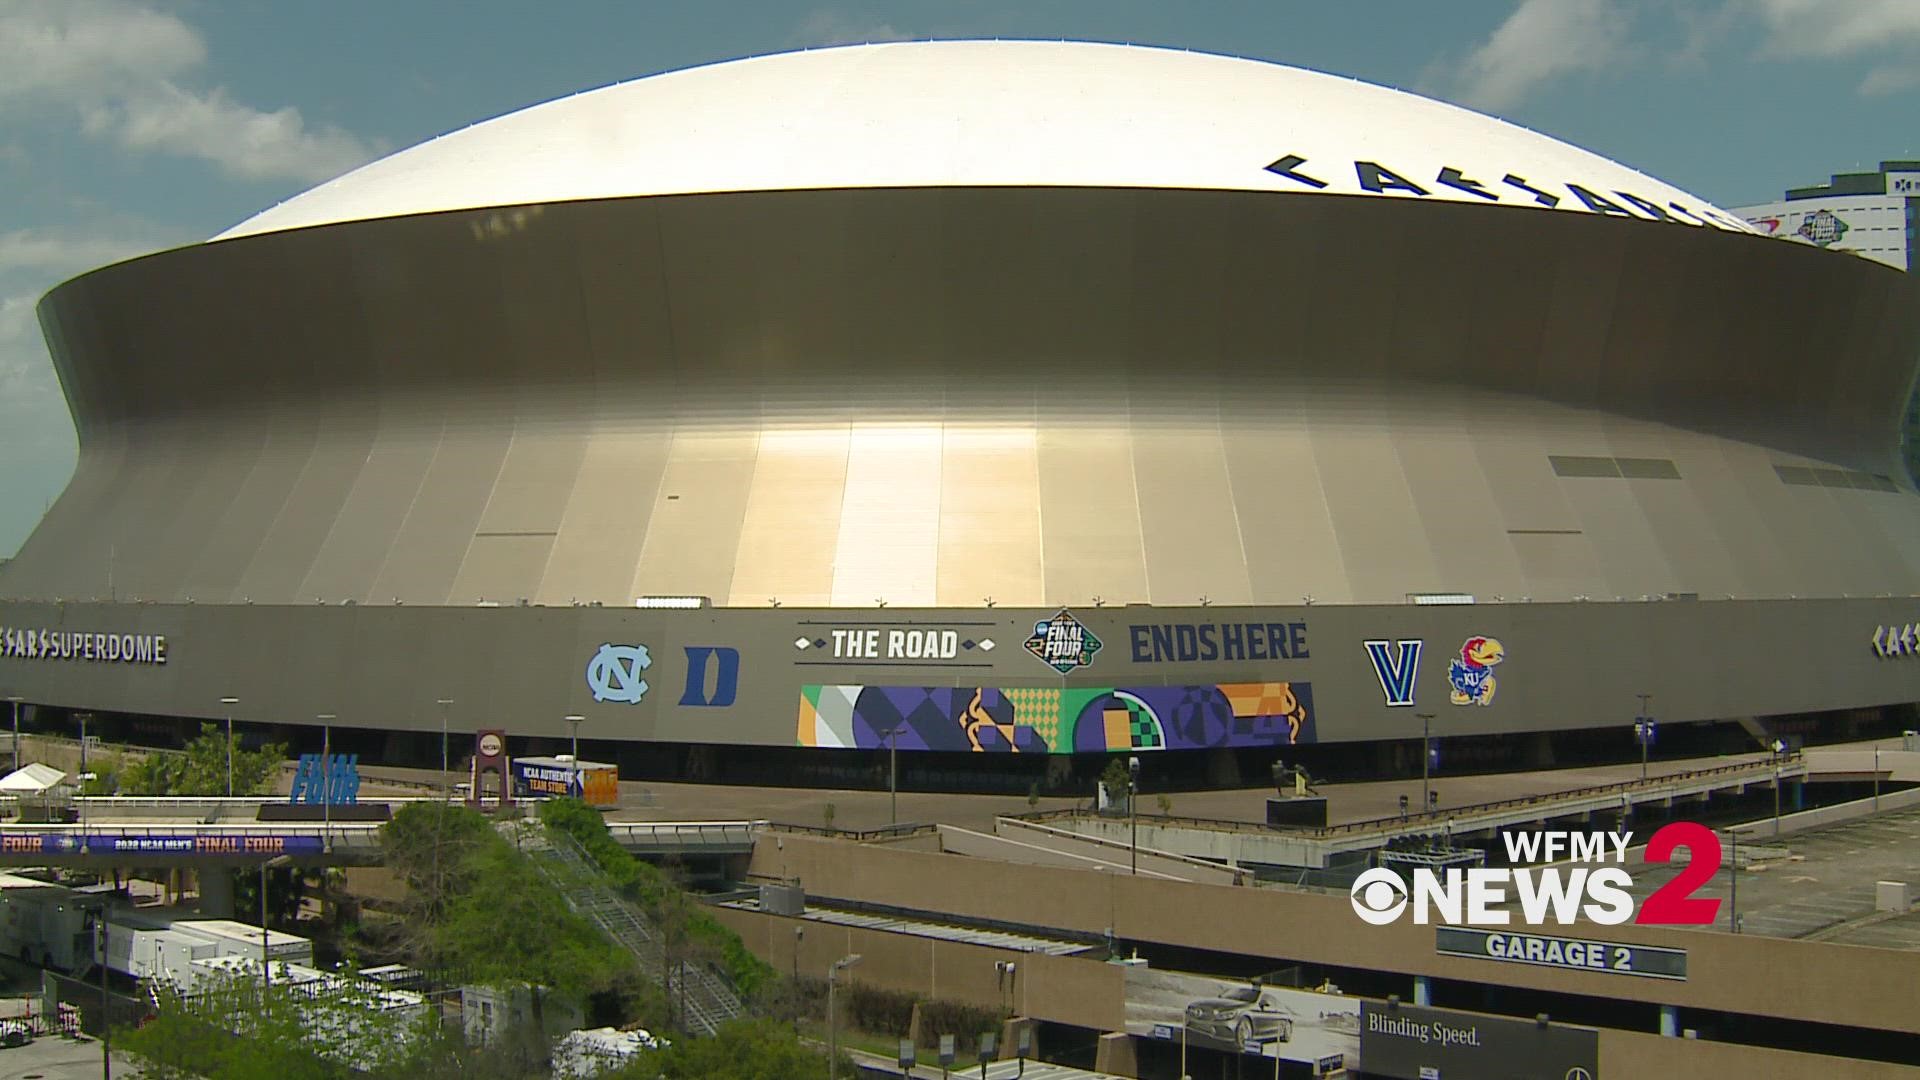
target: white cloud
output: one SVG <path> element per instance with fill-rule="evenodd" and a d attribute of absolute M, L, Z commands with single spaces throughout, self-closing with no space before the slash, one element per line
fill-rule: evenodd
<path fill-rule="evenodd" d="M 337 127 L 309 128 L 296 108 L 263 111 L 235 100 L 221 87 L 198 91 L 181 85 L 180 78 L 205 64 L 208 49 L 200 34 L 177 17 L 121 0 L 11 0 L 0 17 L 0 106 L 64 104 L 77 109 L 83 131 L 134 151 L 160 152 L 209 162 L 243 179 L 325 180 L 372 158 L 379 147 Z"/>
<path fill-rule="evenodd" d="M 31 230 L 0 233 L 0 281 L 17 273 L 47 279 L 48 286 L 73 274 L 156 249 L 160 244 L 147 238 L 70 235 Z"/>
<path fill-rule="evenodd" d="M 789 36 L 790 44 L 800 47 L 812 47 L 908 40 L 913 36 L 899 30 L 889 22 L 859 21 L 831 8 L 816 8 L 810 12 Z"/>
<path fill-rule="evenodd" d="M 206 60 L 206 46 L 199 34 L 176 17 L 112 0 L 11 0 L 0 14 L 0 99 L 40 94 L 92 95 L 110 92 L 194 68 Z"/>
<path fill-rule="evenodd" d="M 1604 68 L 1622 59 L 1632 12 L 1607 0 L 1522 0 L 1514 12 L 1461 66 L 1459 98 L 1479 108 L 1500 109 L 1514 106 L 1538 85 L 1567 74 Z"/>
<path fill-rule="evenodd" d="M 1870 96 L 1880 96 L 1920 88 L 1920 59 L 1909 65 L 1882 65 L 1871 69 L 1859 87 L 1860 93 Z"/>
<path fill-rule="evenodd" d="M 1880 59 L 1871 67 L 1857 89 L 1864 95 L 1882 95 L 1920 88 L 1920 0 L 1733 0 L 1734 9 L 1760 23 L 1765 33 L 1762 55 L 1787 58 L 1846 59 L 1877 55 Z"/>
<path fill-rule="evenodd" d="M 1816 56 L 1837 58 L 1904 45 L 1920 45 L 1920 4 L 1912 0 L 1736 0 L 1736 6 L 1759 20 L 1768 32 L 1767 50 L 1783 56 Z"/>
<path fill-rule="evenodd" d="M 308 129 L 298 109 L 289 107 L 266 113 L 232 100 L 221 87 L 200 95 L 162 80 L 142 95 L 84 110 L 84 127 L 90 134 L 109 135 L 127 149 L 161 151 L 214 162 L 231 174 L 246 179 L 328 179 L 364 162 L 373 155 L 369 144 L 336 126 Z"/>

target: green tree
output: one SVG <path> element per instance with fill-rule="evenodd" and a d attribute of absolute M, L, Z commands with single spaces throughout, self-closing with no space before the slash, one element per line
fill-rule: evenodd
<path fill-rule="evenodd" d="M 528 986 L 533 992 L 534 1028 L 542 1027 L 546 997 L 550 992 L 582 1005 L 595 994 L 617 993 L 631 985 L 636 959 L 611 945 L 597 927 L 567 906 L 565 897 L 483 816 L 463 807 L 432 803 L 407 806 L 382 828 L 382 846 L 390 868 L 409 886 L 409 905 L 401 947 L 409 962 L 475 983 L 505 988 Z"/>
<path fill-rule="evenodd" d="M 681 950 L 673 960 L 696 962 L 707 955 L 716 957 L 741 996 L 751 996 L 777 975 L 772 968 L 749 951 L 739 936 L 718 922 L 665 872 L 625 851 L 611 836 L 600 812 L 575 798 L 543 801 L 539 811 L 542 825 L 569 837 L 586 851 L 622 894 L 635 901 L 668 934 L 668 944 Z"/>
<path fill-rule="evenodd" d="M 159 1080 L 344 1080 L 351 1077 L 412 1078 L 451 1052 L 448 1036 L 435 1021 L 435 1014 L 424 1006 L 409 1010 L 382 1009 L 378 988 L 350 976 L 320 987 L 263 986 L 255 968 L 240 976 L 219 980 L 189 996 L 164 983 L 152 987 L 157 1016 L 137 1029 L 115 1032 L 117 1047 L 141 1060 L 146 1077 Z"/>
<path fill-rule="evenodd" d="M 1130 774 L 1126 757 L 1122 756 L 1113 756 L 1099 779 L 1106 788 L 1111 805 L 1117 808 L 1123 807 L 1130 798 L 1129 790 Z"/>
<path fill-rule="evenodd" d="M 181 753 L 154 753 L 121 772 L 118 786 L 122 794 L 163 796 L 204 795 L 224 795 L 227 789 L 227 740 L 221 726 L 207 723 Z M 233 750 L 233 790 L 236 795 L 262 794 L 287 757 L 284 744 L 268 744 L 249 751 L 236 739 Z"/>

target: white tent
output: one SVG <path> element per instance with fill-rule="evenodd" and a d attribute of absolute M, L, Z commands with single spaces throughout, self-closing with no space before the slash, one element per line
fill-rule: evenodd
<path fill-rule="evenodd" d="M 31 763 L 0 779 L 0 794 L 23 795 L 33 795 L 44 794 L 65 781 L 66 773 L 42 763 Z"/>

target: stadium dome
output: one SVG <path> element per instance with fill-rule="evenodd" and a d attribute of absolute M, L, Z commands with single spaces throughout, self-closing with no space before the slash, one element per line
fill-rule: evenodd
<path fill-rule="evenodd" d="M 1006 186 L 1150 188 L 1388 195 L 1651 218 L 1750 232 L 1747 224 L 1670 185 L 1568 144 L 1456 106 L 1351 79 L 1254 60 L 1139 46 L 1038 41 L 939 41 L 861 45 L 750 58 L 650 76 L 530 107 L 395 153 L 261 213 L 221 234 L 220 239 L 366 219 L 486 207 L 634 196 L 839 188 Z"/>
<path fill-rule="evenodd" d="M 1920 502 L 1901 474 L 1898 434 L 1920 340 L 1920 282 L 1880 265 L 1765 239 L 1702 200 L 1605 158 L 1489 117 L 1394 90 L 1269 63 L 1119 45 L 960 41 L 856 46 L 749 59 L 654 76 L 529 108 L 402 151 L 297 196 L 206 242 L 96 270 L 53 289 L 38 311 L 80 438 L 75 477 L 0 577 L 0 682 L 34 703 L 186 720 L 237 696 L 253 719 L 297 726 L 333 715 L 385 737 L 439 732 L 446 697 L 518 740 L 558 740 L 570 715 L 615 741 L 677 746 L 660 769 L 697 775 L 712 745 L 751 750 L 775 773 L 847 748 L 954 752 L 1248 751 L 1203 767 L 1222 783 L 1282 745 L 1406 740 L 1415 703 L 1438 703 L 1449 736 L 1585 730 L 1624 723 L 1636 691 L 1656 695 L 1670 723 L 1894 706 L 1919 699 L 1920 608 Z"/>

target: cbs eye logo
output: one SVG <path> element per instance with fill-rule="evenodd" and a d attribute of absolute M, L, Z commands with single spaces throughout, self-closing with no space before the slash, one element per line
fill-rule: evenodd
<path fill-rule="evenodd" d="M 1384 926 L 1398 919 L 1408 903 L 1408 890 L 1402 878 L 1394 871 L 1383 868 L 1372 868 L 1360 874 L 1350 889 L 1350 901 L 1356 915 L 1370 925 Z"/>

